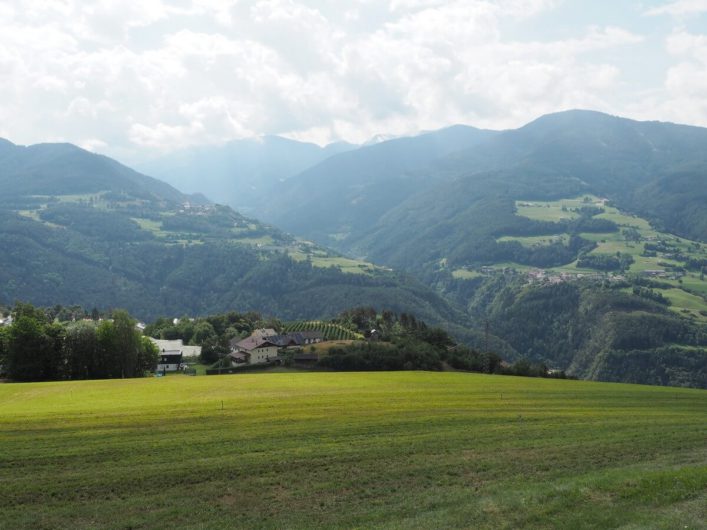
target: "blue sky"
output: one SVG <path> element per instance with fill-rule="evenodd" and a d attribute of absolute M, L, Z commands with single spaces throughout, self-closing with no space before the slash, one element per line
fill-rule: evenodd
<path fill-rule="evenodd" d="M 132 162 L 182 148 L 265 134 L 277 134 L 319 143 L 341 140 L 361 142 L 377 134 L 405 135 L 458 123 L 496 129 L 517 127 L 545 113 L 574 108 L 587 108 L 638 119 L 671 121 L 707 126 L 707 0 L 353 0 L 92 0 L 4 0 L 0 6 L 0 135 L 17 143 L 67 141 Z"/>

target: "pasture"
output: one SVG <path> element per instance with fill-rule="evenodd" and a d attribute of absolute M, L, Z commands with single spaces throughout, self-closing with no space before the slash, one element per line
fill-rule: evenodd
<path fill-rule="evenodd" d="M 612 206 L 608 206 L 599 198 L 589 195 L 586 203 L 584 197 L 554 201 L 538 202 L 516 201 L 517 214 L 531 219 L 547 221 L 556 221 L 578 215 L 570 209 L 585 206 L 601 207 L 605 213 L 598 214 L 595 218 L 611 220 L 618 225 L 619 231 L 608 233 L 581 233 L 580 237 L 598 244 L 589 254 L 614 254 L 619 253 L 631 255 L 634 261 L 627 272 L 634 274 L 641 274 L 648 270 L 668 270 L 672 267 L 682 267 L 686 264 L 663 252 L 653 255 L 645 255 L 645 244 L 653 244 L 659 240 L 667 242 L 671 248 L 685 257 L 700 260 L 707 260 L 707 248 L 702 244 L 673 235 L 656 231 L 646 219 L 624 213 Z M 687 271 L 680 280 L 673 278 L 660 278 L 661 282 L 669 284 L 671 288 L 658 288 L 654 289 L 670 299 L 673 310 L 696 320 L 707 321 L 707 317 L 701 312 L 707 312 L 707 282 L 697 270 Z M 535 248 L 549 245 L 559 240 L 565 244 L 569 239 L 568 233 L 542 236 L 508 236 L 498 237 L 497 242 L 516 241 L 528 248 Z M 580 273 L 591 274 L 597 271 L 577 267 L 577 262 L 566 265 L 546 269 L 552 273 Z M 628 241 L 623 230 L 635 228 L 641 236 L 641 241 Z M 511 263 L 496 264 L 495 268 L 511 267 L 521 271 L 529 269 L 529 267 Z"/>
<path fill-rule="evenodd" d="M 401 372 L 397 373 L 287 373 L 0 385 L 0 528 L 512 528 L 532 527 L 551 528 L 703 528 L 707 515 L 707 392 L 698 390 L 450 373 Z"/>

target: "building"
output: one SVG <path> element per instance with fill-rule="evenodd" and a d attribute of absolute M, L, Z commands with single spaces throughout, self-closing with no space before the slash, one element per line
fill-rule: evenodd
<path fill-rule="evenodd" d="M 157 347 L 160 352 L 165 351 L 173 351 L 177 350 L 181 351 L 184 357 L 199 357 L 201 354 L 202 346 L 187 346 L 183 345 L 183 341 L 181 339 L 175 340 L 165 340 L 150 338 L 150 339 Z"/>
<path fill-rule="evenodd" d="M 280 349 L 305 346 L 315 344 L 323 341 L 324 337 L 322 333 L 315 331 L 308 331 L 296 332 L 278 335 L 274 329 L 265 328 L 256 330 L 248 337 L 243 339 L 235 338 L 230 341 L 230 357 L 232 362 L 236 364 L 260 364 L 279 361 L 278 353 Z"/>
<path fill-rule="evenodd" d="M 278 334 L 274 329 L 270 328 L 261 328 L 253 331 L 249 338 L 263 339 L 275 336 Z"/>
<path fill-rule="evenodd" d="M 177 350 L 172 350 L 164 351 L 164 350 L 160 352 L 157 368 L 157 372 L 174 372 L 180 370 L 183 356 L 181 351 Z"/>

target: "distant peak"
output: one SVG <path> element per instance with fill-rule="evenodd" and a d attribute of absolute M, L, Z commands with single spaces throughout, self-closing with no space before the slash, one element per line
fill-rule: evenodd
<path fill-rule="evenodd" d="M 368 140 L 361 145 L 367 146 L 374 145 L 381 143 L 398 138 L 398 136 L 390 134 L 376 134 Z"/>
<path fill-rule="evenodd" d="M 530 122 L 519 130 L 542 128 L 549 128 L 575 126 L 595 126 L 601 124 L 615 123 L 622 120 L 631 121 L 620 117 L 597 111 L 578 109 L 573 109 L 544 115 Z"/>

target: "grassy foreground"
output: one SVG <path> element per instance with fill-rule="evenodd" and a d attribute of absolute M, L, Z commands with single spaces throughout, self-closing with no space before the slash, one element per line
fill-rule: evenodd
<path fill-rule="evenodd" d="M 111 381 L 0 385 L 0 528 L 324 528 L 347 527 L 370 528 L 520 528 L 703 528 L 707 519 L 707 392 L 698 390 L 448 373 L 401 372 L 397 373 L 290 373 Z"/>

